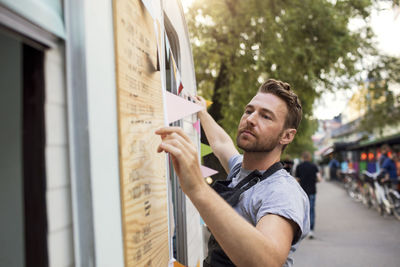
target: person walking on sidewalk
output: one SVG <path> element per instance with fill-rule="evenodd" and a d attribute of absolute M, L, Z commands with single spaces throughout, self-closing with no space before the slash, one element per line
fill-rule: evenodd
<path fill-rule="evenodd" d="M 311 154 L 308 150 L 302 153 L 302 160 L 304 161 L 297 166 L 295 176 L 304 190 L 308 196 L 310 204 L 310 228 L 309 237 L 310 239 L 314 238 L 315 214 L 316 189 L 316 183 L 321 181 L 322 179 L 318 168 L 315 164 L 311 162 Z"/>
<path fill-rule="evenodd" d="M 397 169 L 396 165 L 394 161 L 390 156 L 389 158 L 389 152 L 391 155 L 391 149 L 389 145 L 385 144 L 381 146 L 381 151 L 382 155 L 379 159 L 379 166 L 381 169 L 383 175 L 384 175 L 382 179 L 381 178 L 381 182 L 390 181 L 390 185 L 394 190 L 398 190 L 398 182 Z"/>
<path fill-rule="evenodd" d="M 330 176 L 329 176 L 331 180 L 338 180 L 338 175 L 340 164 L 338 160 L 331 154 L 330 157 L 329 168 L 329 172 Z"/>
<path fill-rule="evenodd" d="M 230 137 L 205 110 L 198 114 L 210 146 L 224 168 L 229 174 L 226 181 L 217 181 L 212 188 L 205 182 L 201 174 L 196 147 L 179 127 L 166 127 L 155 132 L 163 138 L 157 152 L 169 152 L 183 191 L 191 200 L 212 233 L 208 245 L 208 255 L 202 265 L 215 267 L 226 266 L 293 266 L 292 254 L 309 230 L 309 205 L 307 196 L 295 179 L 282 168 L 280 157 L 283 150 L 293 140 L 302 116 L 301 106 L 297 97 L 291 90 L 289 85 L 280 81 L 269 80 L 259 88 L 257 93 L 245 108 L 239 124 L 236 141 L 238 146 L 245 152 L 241 156 Z M 205 106 L 205 99 L 197 98 L 197 102 Z"/>

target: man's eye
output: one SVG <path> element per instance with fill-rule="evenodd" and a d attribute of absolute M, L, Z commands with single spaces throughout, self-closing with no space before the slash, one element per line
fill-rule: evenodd
<path fill-rule="evenodd" d="M 245 112 L 243 113 L 247 114 L 251 114 L 253 112 L 249 110 L 245 110 Z"/>
<path fill-rule="evenodd" d="M 270 119 L 272 118 L 267 115 L 266 115 L 261 116 L 265 119 L 271 120 Z"/>

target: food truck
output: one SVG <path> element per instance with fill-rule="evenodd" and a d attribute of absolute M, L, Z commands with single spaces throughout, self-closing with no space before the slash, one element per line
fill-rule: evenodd
<path fill-rule="evenodd" d="M 180 126 L 200 149 L 200 134 L 196 112 L 184 113 L 185 105 L 196 105 L 190 101 L 190 95 L 196 95 L 196 83 L 190 42 L 182 6 L 178 0 L 0 0 L 0 114 L 1 118 L 0 187 L 1 220 L 0 225 L 0 266 L 167 266 L 175 260 L 186 266 L 200 266 L 205 252 L 203 246 L 206 229 L 198 213 L 188 198 L 180 190 L 175 173 L 166 154 L 155 153 L 160 140 L 153 132 L 159 127 L 170 125 Z M 178 107 L 179 116 L 172 119 L 170 110 L 173 106 Z"/>

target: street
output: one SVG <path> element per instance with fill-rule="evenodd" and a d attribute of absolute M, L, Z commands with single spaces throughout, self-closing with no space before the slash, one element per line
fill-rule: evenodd
<path fill-rule="evenodd" d="M 347 196 L 344 190 L 339 183 L 323 181 L 317 185 L 315 239 L 304 239 L 299 248 L 294 255 L 294 266 L 299 267 L 308 267 L 321 266 L 325 267 L 338 266 L 349 266 L 353 267 L 362 266 L 380 267 L 387 266 L 400 266 L 400 221 L 396 220 L 393 216 L 388 216 L 384 217 L 380 216 L 376 210 L 366 208 L 361 203 L 357 203 Z"/>

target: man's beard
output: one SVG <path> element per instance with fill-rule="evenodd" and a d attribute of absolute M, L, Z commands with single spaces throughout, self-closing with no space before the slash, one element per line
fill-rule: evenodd
<path fill-rule="evenodd" d="M 273 138 L 264 139 L 260 141 L 258 137 L 254 136 L 254 142 L 249 142 L 246 144 L 241 144 L 240 139 L 240 137 L 241 133 L 238 133 L 236 140 L 237 146 L 245 152 L 249 152 L 266 153 L 270 152 L 276 148 L 279 144 L 279 142 L 282 132 L 279 135 L 272 139 Z M 265 142 L 260 142 L 263 141 Z"/>

